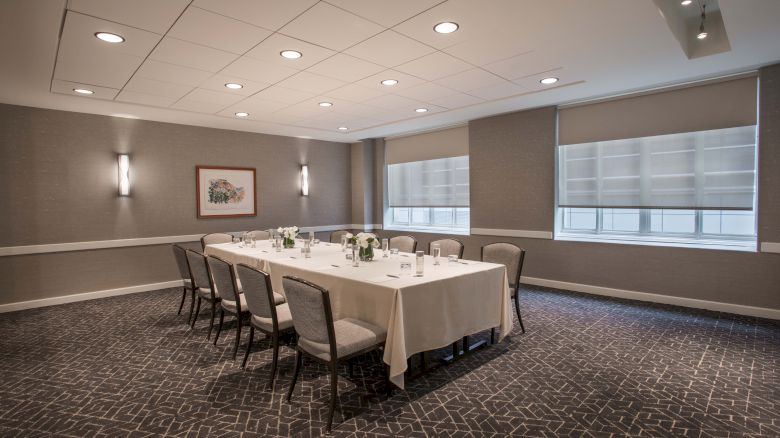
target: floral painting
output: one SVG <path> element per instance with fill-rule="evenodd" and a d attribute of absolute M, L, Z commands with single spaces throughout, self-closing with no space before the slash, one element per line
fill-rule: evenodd
<path fill-rule="evenodd" d="M 255 168 L 247 168 L 205 166 L 196 166 L 197 207 L 199 218 L 224 217 L 256 216 L 255 182 Z"/>

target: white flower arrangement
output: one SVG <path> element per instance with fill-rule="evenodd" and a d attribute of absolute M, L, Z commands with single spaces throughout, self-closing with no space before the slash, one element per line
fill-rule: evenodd
<path fill-rule="evenodd" d="M 362 232 L 356 235 L 355 238 L 356 242 L 360 248 L 369 248 L 369 246 L 375 248 L 379 248 L 379 242 L 375 234 Z"/>
<path fill-rule="evenodd" d="M 300 229 L 296 226 L 293 226 L 289 227 L 279 227 L 276 231 L 282 235 L 284 239 L 291 239 L 289 240 L 295 239 Z"/>

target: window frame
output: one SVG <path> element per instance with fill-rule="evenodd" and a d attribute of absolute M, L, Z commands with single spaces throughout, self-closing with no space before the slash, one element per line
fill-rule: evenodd
<path fill-rule="evenodd" d="M 384 228 L 388 230 L 401 231 L 409 231 L 431 233 L 466 235 L 470 235 L 470 207 L 386 207 L 385 217 L 390 219 L 385 221 Z M 451 210 L 452 226 L 440 226 L 434 224 L 434 209 L 447 209 Z M 412 222 L 413 209 L 428 209 L 428 219 L 426 223 L 422 224 Z M 457 218 L 458 210 L 467 210 L 469 214 L 469 223 L 464 226 L 457 226 Z M 396 214 L 398 209 L 407 209 L 407 222 L 396 222 Z"/>

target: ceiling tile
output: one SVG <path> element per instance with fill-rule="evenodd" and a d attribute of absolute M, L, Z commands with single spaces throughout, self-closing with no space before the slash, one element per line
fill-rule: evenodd
<path fill-rule="evenodd" d="M 508 81 L 499 84 L 476 89 L 469 91 L 469 94 L 488 100 L 492 100 L 504 98 L 524 93 L 529 90 Z"/>
<path fill-rule="evenodd" d="M 320 2 L 280 29 L 281 33 L 315 44 L 323 46 L 334 50 L 341 51 L 382 31 L 383 27 L 324 2 Z"/>
<path fill-rule="evenodd" d="M 194 112 L 214 114 L 224 109 L 226 105 L 213 102 L 206 102 L 194 100 L 186 97 L 171 105 L 171 108 Z"/>
<path fill-rule="evenodd" d="M 195 7 L 190 7 L 182 15 L 168 33 L 168 36 L 195 43 L 205 46 L 237 54 L 242 54 L 271 35 L 271 31 Z"/>
<path fill-rule="evenodd" d="M 177 99 L 173 98 L 148 94 L 125 90 L 122 90 L 116 98 L 117 101 L 146 105 L 162 107 L 167 107 L 174 103 Z"/>
<path fill-rule="evenodd" d="M 402 96 L 427 102 L 432 102 L 433 99 L 458 94 L 458 91 L 430 82 L 400 90 L 395 93 Z"/>
<path fill-rule="evenodd" d="M 425 103 L 419 101 L 396 95 L 389 94 L 363 102 L 367 105 L 393 111 L 409 111 L 411 115 L 416 108 L 425 107 Z"/>
<path fill-rule="evenodd" d="M 464 40 L 442 50 L 445 52 L 463 60 L 479 66 L 494 62 L 524 53 L 530 52 L 532 48 L 528 42 L 519 39 L 511 35 L 495 30 L 497 31 L 487 31 Z"/>
<path fill-rule="evenodd" d="M 385 71 L 356 82 L 355 84 L 375 90 L 384 93 L 396 92 L 402 89 L 407 88 L 424 83 L 425 81 L 419 78 L 400 72 L 393 70 L 385 70 Z M 397 85 L 389 86 L 382 85 L 381 82 L 386 79 L 394 79 L 398 81 Z"/>
<path fill-rule="evenodd" d="M 305 103 L 299 103 L 294 105 L 293 105 L 276 112 L 275 114 L 285 116 L 299 120 L 310 118 L 316 116 L 321 115 L 322 108 Z"/>
<path fill-rule="evenodd" d="M 371 63 L 345 54 L 340 53 L 309 68 L 308 71 L 325 76 L 342 80 L 349 82 L 353 82 L 383 71 L 385 68 L 376 64 Z"/>
<path fill-rule="evenodd" d="M 256 93 L 270 86 L 270 83 L 261 83 L 247 80 L 236 76 L 218 73 L 200 84 L 198 88 L 202 88 L 225 93 L 243 96 L 248 96 Z M 243 88 L 237 89 L 230 89 L 224 86 L 228 83 L 237 83 L 243 85 Z"/>
<path fill-rule="evenodd" d="M 201 88 L 197 88 L 188 94 L 184 99 L 201 102 L 207 102 L 220 104 L 224 107 L 225 106 L 234 104 L 245 98 L 244 96 L 222 92 Z"/>
<path fill-rule="evenodd" d="M 314 97 L 315 93 L 314 93 L 286 88 L 278 85 L 274 85 L 261 91 L 254 96 L 261 99 L 274 101 L 284 103 L 289 105 L 301 102 L 310 98 Z"/>
<path fill-rule="evenodd" d="M 555 69 L 560 67 L 559 60 L 553 60 L 543 53 L 536 51 L 531 51 L 483 66 L 484 68 L 508 80 L 512 80 L 539 73 Z"/>
<path fill-rule="evenodd" d="M 338 98 L 354 102 L 362 102 L 366 100 L 378 97 L 387 93 L 381 91 L 355 84 L 350 84 L 345 86 L 328 92 L 327 96 Z"/>
<path fill-rule="evenodd" d="M 502 84 L 505 80 L 493 74 L 480 69 L 474 69 L 436 80 L 435 82 L 446 87 L 461 91 L 466 92 L 479 88 L 483 88 L 488 86 Z"/>
<path fill-rule="evenodd" d="M 272 30 L 276 30 L 283 26 L 300 14 L 316 4 L 318 0 L 300 0 L 290 1 L 268 0 L 195 0 L 192 5 L 261 27 Z"/>
<path fill-rule="evenodd" d="M 178 99 L 182 97 L 192 90 L 192 86 L 159 81 L 138 76 L 134 76 L 127 84 L 124 89 L 130 91 L 141 93 Z"/>
<path fill-rule="evenodd" d="M 109 100 L 113 99 L 119 91 L 118 89 L 109 88 L 74 82 L 60 80 L 54 79 L 51 86 L 51 91 L 57 93 L 72 95 L 79 97 Z M 73 90 L 78 88 L 87 89 L 93 91 L 93 94 L 87 95 L 75 93 Z"/>
<path fill-rule="evenodd" d="M 290 105 L 280 102 L 259 98 L 256 96 L 252 96 L 230 106 L 224 111 L 225 115 L 229 115 L 234 116 L 236 112 L 246 112 L 250 114 L 250 118 L 257 118 L 261 115 L 277 111 Z"/>
<path fill-rule="evenodd" d="M 181 40 L 166 36 L 149 56 L 150 59 L 161 61 L 216 73 L 238 57 L 237 55 L 227 52 Z"/>
<path fill-rule="evenodd" d="M 469 63 L 464 62 L 442 52 L 435 52 L 425 56 L 396 67 L 395 69 L 427 80 L 433 80 L 468 70 L 474 68 Z"/>
<path fill-rule="evenodd" d="M 121 0 L 68 0 L 68 9 L 73 10 L 96 17 L 161 34 L 167 32 L 171 26 L 188 5 L 190 0 L 168 0 L 164 1 L 154 0 L 135 0 L 131 1 Z"/>
<path fill-rule="evenodd" d="M 458 93 L 458 94 L 432 99 L 430 102 L 434 104 L 445 108 L 452 109 L 476 104 L 484 102 L 484 100 L 480 98 L 466 94 Z"/>
<path fill-rule="evenodd" d="M 254 59 L 243 56 L 223 69 L 221 73 L 235 76 L 260 83 L 274 83 L 298 73 L 298 70 L 277 65 L 271 65 L 259 60 Z"/>
<path fill-rule="evenodd" d="M 585 82 L 578 78 L 573 76 L 571 72 L 561 68 L 538 73 L 514 80 L 513 82 L 529 90 L 538 91 L 552 90 L 564 86 L 571 85 L 576 82 Z M 558 82 L 550 85 L 541 84 L 541 79 L 552 77 L 558 78 Z"/>
<path fill-rule="evenodd" d="M 264 61 L 265 63 L 303 70 L 335 54 L 334 51 L 277 33 L 268 38 L 248 52 L 245 56 Z M 285 50 L 294 50 L 303 54 L 302 58 L 294 59 L 288 59 L 281 56 L 280 53 Z"/>
<path fill-rule="evenodd" d="M 207 79 L 212 76 L 211 72 L 204 71 L 158 61 L 147 59 L 136 72 L 135 76 L 143 77 L 153 79 L 160 81 L 196 86 Z"/>
<path fill-rule="evenodd" d="M 504 3 L 499 0 L 491 0 L 489 7 L 483 2 L 468 0 L 448 0 L 394 27 L 395 31 L 428 45 L 440 49 L 446 48 L 488 32 L 496 28 L 496 19 L 507 12 L 502 8 Z M 459 24 L 459 29 L 455 32 L 448 34 L 441 34 L 434 31 L 433 27 L 438 23 L 446 21 L 453 22 Z M 524 3 L 514 0 L 508 0 L 518 3 Z"/>
<path fill-rule="evenodd" d="M 443 0 L 394 0 L 391 4 L 383 0 L 329 0 L 330 3 L 362 17 L 387 27 L 391 27 L 441 2 Z"/>
<path fill-rule="evenodd" d="M 368 111 L 371 107 L 362 104 L 341 99 L 337 99 L 329 96 L 318 96 L 302 102 L 302 105 L 308 105 L 315 108 L 319 108 L 319 114 L 323 115 L 326 114 L 336 113 L 344 115 L 358 116 L 362 116 L 367 109 Z M 324 108 L 317 105 L 321 102 L 329 102 L 333 104 L 333 106 Z"/>
<path fill-rule="evenodd" d="M 387 67 L 393 67 L 423 56 L 436 50 L 430 47 L 390 30 L 386 31 L 348 49 L 344 53 Z"/>
<path fill-rule="evenodd" d="M 279 83 L 280 86 L 317 94 L 321 94 L 345 85 L 345 82 L 315 74 L 309 72 L 303 71 Z"/>
<path fill-rule="evenodd" d="M 60 79 L 120 89 L 142 62 L 144 58 L 159 40 L 161 36 L 147 31 L 125 26 L 73 12 L 68 12 L 66 16 L 58 52 L 54 77 Z M 93 35 L 99 31 L 112 32 L 123 36 L 126 40 L 121 44 L 109 44 L 98 39 Z"/>

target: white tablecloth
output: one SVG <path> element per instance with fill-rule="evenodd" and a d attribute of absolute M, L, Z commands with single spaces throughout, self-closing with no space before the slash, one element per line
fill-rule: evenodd
<path fill-rule="evenodd" d="M 340 245 L 323 243 L 312 247 L 312 258 L 303 258 L 299 242 L 295 248 L 276 252 L 267 241 L 262 241 L 254 248 L 243 248 L 231 243 L 206 246 L 206 253 L 219 256 L 233 263 L 242 263 L 256 267 L 270 273 L 274 290 L 282 294 L 282 277 L 286 275 L 298 276 L 326 288 L 330 294 L 334 319 L 349 317 L 364 320 L 387 330 L 387 338 L 383 360 L 390 366 L 390 378 L 393 383 L 403 389 L 407 358 L 417 353 L 443 347 L 468 335 L 495 327 L 500 329 L 499 341 L 512 330 L 511 297 L 504 265 L 464 260 L 460 263 L 449 263 L 444 257 L 436 267 L 432 257 L 426 256 L 423 277 L 409 276 L 394 279 L 386 274 L 399 275 L 401 260 L 410 261 L 414 272 L 415 258 L 413 254 L 401 254 L 393 258 L 382 258 L 382 250 L 376 250 L 374 262 L 360 262 L 360 267 L 353 267 L 342 251 Z"/>

